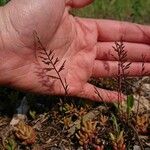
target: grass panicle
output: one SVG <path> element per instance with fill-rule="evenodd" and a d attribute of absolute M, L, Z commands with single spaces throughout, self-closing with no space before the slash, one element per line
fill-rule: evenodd
<path fill-rule="evenodd" d="M 46 76 L 48 77 L 46 78 L 50 80 L 50 78 L 53 79 L 59 80 L 65 92 L 65 95 L 68 95 L 68 86 L 65 79 L 64 82 L 60 74 L 65 68 L 66 59 L 58 69 L 56 66 L 59 62 L 60 61 L 58 57 L 55 56 L 54 50 L 50 50 L 49 53 L 42 43 L 36 31 L 35 30 L 34 35 L 39 46 L 38 48 L 40 49 L 39 55 L 40 54 L 39 56 L 38 56 L 46 66 L 45 68 L 42 68 L 43 74 L 45 71 Z M 53 71 L 57 74 L 55 75 L 49 75 L 51 74 L 47 75 L 46 73 L 49 72 Z"/>

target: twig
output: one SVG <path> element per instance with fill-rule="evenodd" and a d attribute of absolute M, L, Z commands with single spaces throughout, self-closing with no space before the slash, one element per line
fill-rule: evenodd
<path fill-rule="evenodd" d="M 128 125 L 132 128 L 135 133 L 136 136 L 139 143 L 139 145 L 141 149 L 141 150 L 145 150 L 144 149 L 143 145 L 139 137 L 138 133 L 132 124 L 128 123 Z"/>
<path fill-rule="evenodd" d="M 141 95 L 142 89 L 141 91 L 142 87 L 141 89 L 142 83 L 141 81 L 139 84 L 138 92 L 139 96 L 139 97 L 137 101 L 138 101 L 137 109 L 136 114 L 136 119 L 137 117 L 139 112 L 140 102 Z M 145 74 L 145 65 L 144 67 L 145 63 L 145 57 L 147 56 L 142 55 L 142 63 L 141 76 Z"/>

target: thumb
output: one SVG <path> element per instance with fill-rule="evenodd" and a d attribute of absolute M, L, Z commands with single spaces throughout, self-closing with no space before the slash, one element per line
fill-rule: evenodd
<path fill-rule="evenodd" d="M 95 0 L 67 0 L 66 5 L 71 6 L 73 8 L 81 8 L 93 2 Z"/>

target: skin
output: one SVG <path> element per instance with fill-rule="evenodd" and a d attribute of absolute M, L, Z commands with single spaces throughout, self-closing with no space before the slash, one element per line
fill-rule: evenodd
<path fill-rule="evenodd" d="M 127 54 L 127 61 L 132 63 L 127 72 L 129 76 L 141 76 L 142 60 L 141 54 L 145 56 L 145 75 L 150 75 L 150 26 L 139 25 L 126 22 L 122 22 L 109 20 L 104 20 L 90 19 L 74 17 L 68 13 L 71 8 L 79 8 L 91 3 L 91 0 L 29 0 L 31 1 L 23 0 L 13 0 L 0 9 L 0 32 L 1 36 L 0 41 L 0 84 L 11 86 L 20 89 L 32 92 L 35 92 L 43 94 L 56 95 L 64 95 L 65 93 L 64 89 L 60 80 L 48 78 L 45 74 L 42 73 L 42 68 L 46 67 L 46 66 L 39 57 L 40 55 L 40 48 L 37 39 L 38 37 L 48 53 L 51 49 L 59 59 L 56 67 L 58 70 L 65 60 L 66 61 L 64 69 L 60 73 L 63 84 L 65 84 L 65 79 L 68 86 L 68 95 L 86 98 L 97 101 L 101 100 L 95 93 L 95 87 L 87 82 L 92 77 L 111 77 L 117 74 L 117 70 L 118 62 L 111 56 L 113 55 L 117 56 L 112 47 L 115 41 L 123 40 Z M 117 101 L 118 93 L 114 91 L 108 91 L 103 89 L 97 88 L 103 100 L 109 102 Z M 46 73 L 48 75 L 58 76 L 54 70 Z M 35 37 L 34 31 L 36 31 L 37 35 Z M 39 79 L 40 72 L 42 75 Z M 122 94 L 122 99 L 125 98 Z M 44 81 L 45 87 L 43 84 Z"/>

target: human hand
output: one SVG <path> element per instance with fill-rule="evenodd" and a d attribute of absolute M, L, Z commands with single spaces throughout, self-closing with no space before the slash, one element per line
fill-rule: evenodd
<path fill-rule="evenodd" d="M 123 41 L 128 55 L 127 57 L 127 61 L 132 63 L 128 71 L 128 76 L 136 76 L 141 75 L 142 59 L 141 55 L 145 56 L 145 75 L 150 75 L 150 26 L 145 26 L 123 22 L 104 20 L 89 19 L 74 17 L 68 13 L 69 9 L 72 7 L 81 7 L 91 2 L 90 0 L 78 0 L 74 1 L 56 0 L 46 0 L 38 1 L 32 0 L 28 1 L 24 0 L 13 0 L 1 9 L 2 27 L 3 46 L 1 49 L 0 64 L 1 72 L 0 70 L 1 83 L 21 89 L 45 94 L 64 95 L 65 91 L 59 79 L 48 78 L 48 76 L 46 75 L 57 76 L 56 72 L 53 70 L 50 72 L 41 72 L 42 68 L 46 67 L 39 56 L 41 51 L 35 47 L 39 45 L 39 42 L 34 43 L 36 38 L 32 35 L 35 30 L 41 42 L 47 51 L 54 50 L 55 56 L 59 58 L 59 61 L 56 66 L 57 69 L 66 61 L 64 68 L 60 73 L 64 86 L 65 84 L 65 79 L 68 86 L 68 95 L 81 97 L 99 101 L 99 97 L 95 93 L 95 87 L 87 82 L 90 77 L 109 77 L 117 75 L 118 62 L 111 56 L 116 54 L 112 48 L 115 41 Z M 112 102 L 117 100 L 118 95 L 117 92 L 104 90 L 104 89 L 97 88 L 103 100 Z M 40 80 L 37 72 L 42 74 Z M 46 90 L 48 86 L 50 89 Z"/>

